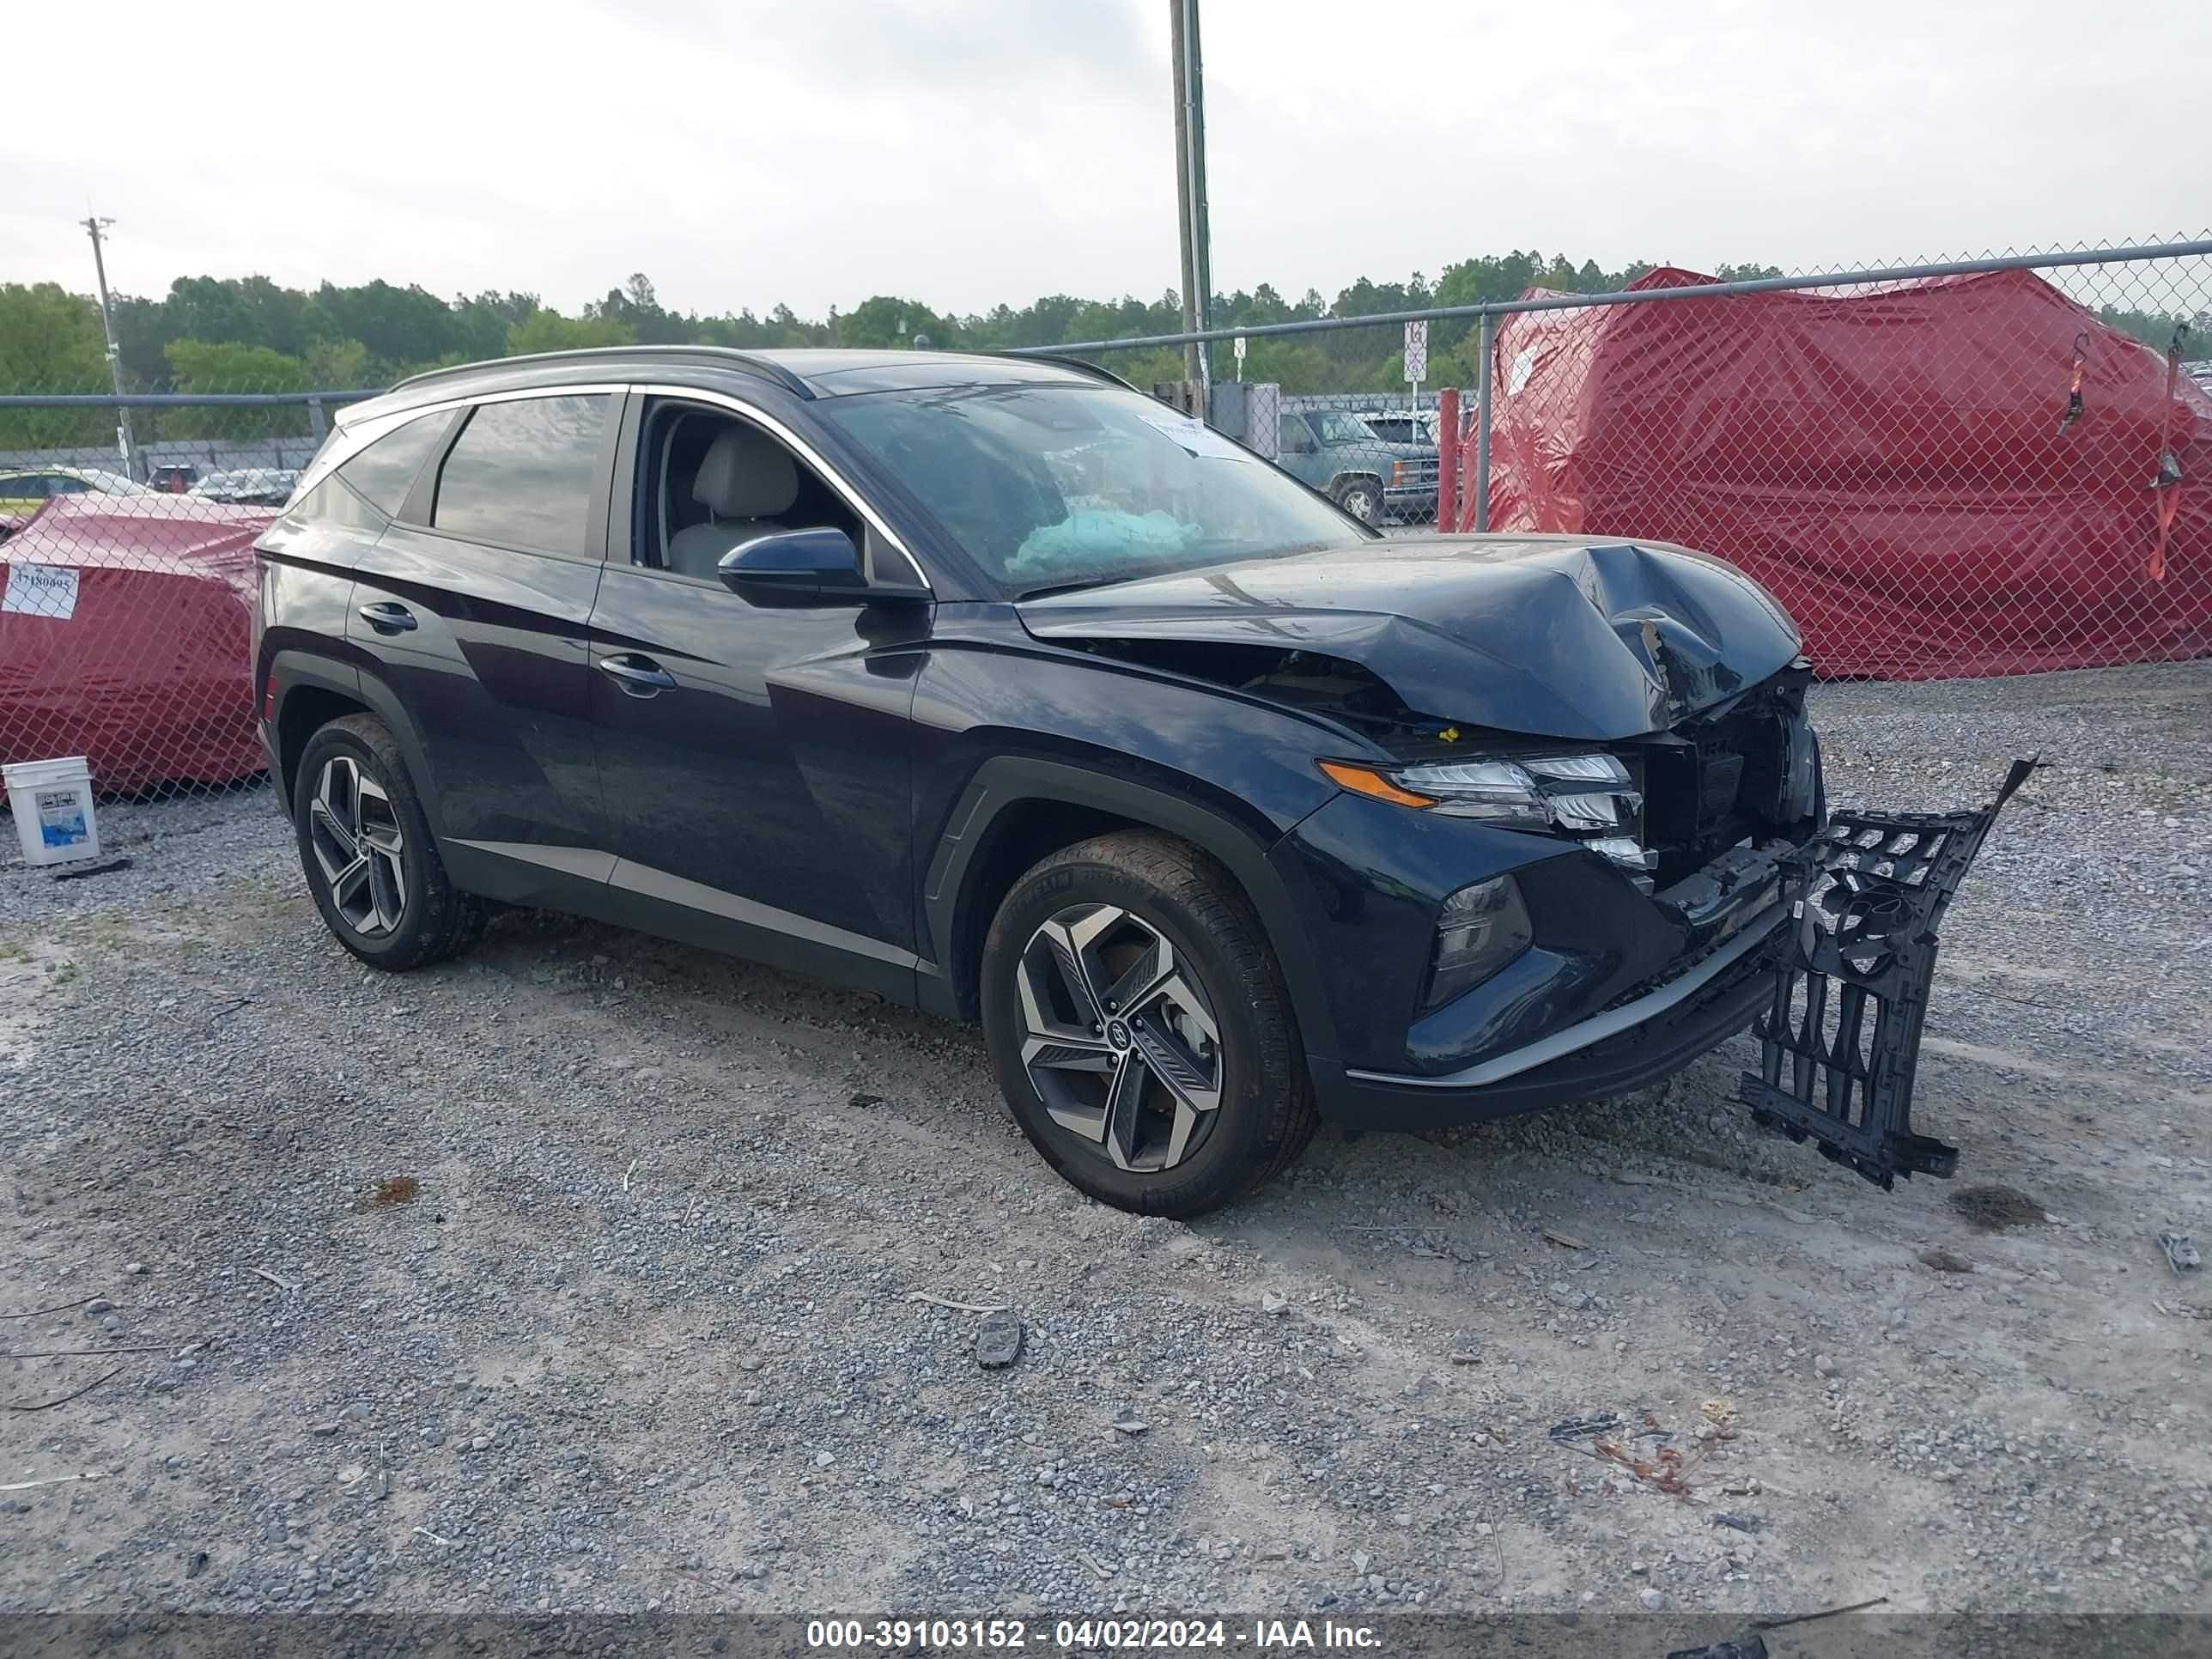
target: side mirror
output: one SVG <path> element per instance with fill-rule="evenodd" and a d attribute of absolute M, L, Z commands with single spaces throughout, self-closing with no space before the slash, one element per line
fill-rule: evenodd
<path fill-rule="evenodd" d="M 861 596 L 866 586 L 858 549 L 844 530 L 824 526 L 770 532 L 742 543 L 718 561 L 718 573 L 724 584 L 735 592 L 754 592 L 839 598 Z"/>

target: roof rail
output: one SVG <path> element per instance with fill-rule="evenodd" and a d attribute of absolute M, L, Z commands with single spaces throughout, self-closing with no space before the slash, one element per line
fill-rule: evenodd
<path fill-rule="evenodd" d="M 451 378 L 496 372 L 517 366 L 590 362 L 634 362 L 640 357 L 656 360 L 691 359 L 731 368 L 768 380 L 802 398 L 811 398 L 811 391 L 799 376 L 781 365 L 735 349 L 699 344 L 668 344 L 594 347 L 507 356 L 425 371 L 398 382 L 390 389 L 394 392 Z"/>
<path fill-rule="evenodd" d="M 1023 362 L 1039 362 L 1054 365 L 1132 391 L 1141 390 L 1127 380 L 1100 365 L 1083 359 L 1034 349 L 972 354 L 1011 359 Z"/>

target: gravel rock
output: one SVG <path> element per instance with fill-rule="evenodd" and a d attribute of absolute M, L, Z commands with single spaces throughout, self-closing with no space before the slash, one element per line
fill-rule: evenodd
<path fill-rule="evenodd" d="M 988 1370 L 1001 1370 L 1012 1366 L 1020 1357 L 1024 1345 L 1025 1328 L 1022 1321 L 1011 1314 L 1000 1312 L 986 1316 L 978 1330 L 974 1350 L 977 1364 Z"/>

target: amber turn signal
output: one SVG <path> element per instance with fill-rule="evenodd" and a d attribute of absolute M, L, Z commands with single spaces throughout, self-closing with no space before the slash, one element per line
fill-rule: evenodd
<path fill-rule="evenodd" d="M 1373 769 L 1347 763 L 1323 761 L 1316 763 L 1320 770 L 1334 782 L 1345 789 L 1403 806 L 1423 809 L 1435 805 L 1435 799 L 1404 789 Z"/>

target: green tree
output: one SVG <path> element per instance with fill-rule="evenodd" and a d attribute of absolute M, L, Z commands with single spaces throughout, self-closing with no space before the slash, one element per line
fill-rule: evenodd
<path fill-rule="evenodd" d="M 258 345 L 181 339 L 171 342 L 165 350 L 174 390 L 181 393 L 244 393 L 292 392 L 309 389 L 308 376 L 301 359 Z M 157 434 L 165 438 L 253 438 L 304 434 L 309 428 L 308 412 L 301 405 L 230 407 L 208 406 L 161 410 Z"/>
<path fill-rule="evenodd" d="M 539 309 L 509 329 L 507 343 L 507 356 L 631 344 L 635 341 L 635 332 L 628 324 L 614 319 L 595 317 L 570 319 L 552 309 Z"/>
<path fill-rule="evenodd" d="M 955 344 L 958 329 L 951 320 L 939 316 L 920 302 L 887 295 L 871 296 L 851 313 L 837 319 L 837 341 L 842 345 L 872 348 L 909 347 L 916 336 L 926 336 L 933 348 L 945 349 Z"/>
<path fill-rule="evenodd" d="M 697 331 L 695 319 L 666 311 L 659 304 L 654 286 L 643 272 L 633 273 L 621 288 L 610 289 L 604 299 L 585 307 L 586 319 L 613 322 L 629 329 L 635 342 L 651 344 L 683 343 L 694 340 Z"/>
<path fill-rule="evenodd" d="M 268 344 L 257 337 L 256 317 L 239 281 L 204 276 L 175 279 L 165 303 L 166 322 L 170 337 L 210 343 Z"/>
<path fill-rule="evenodd" d="M 0 283 L 0 390 L 15 392 L 98 393 L 110 389 L 103 334 L 95 304 L 53 283 L 27 285 Z M 100 444 L 112 440 L 113 416 L 105 410 L 0 410 L 0 449 Z"/>
<path fill-rule="evenodd" d="M 301 359 L 305 380 L 309 389 L 332 390 L 361 390 L 374 385 L 367 348 L 356 340 L 319 340 L 307 348 Z"/>
<path fill-rule="evenodd" d="M 464 347 L 466 337 L 453 307 L 416 285 L 398 288 L 380 279 L 352 289 L 325 283 L 318 289 L 301 325 L 310 338 L 358 340 L 366 349 L 380 378 L 390 378 L 403 366 L 435 361 Z"/>
<path fill-rule="evenodd" d="M 487 290 L 473 296 L 458 296 L 452 303 L 458 337 L 456 348 L 465 362 L 495 358 L 507 352 L 509 331 L 541 308 L 540 296 L 532 293 Z"/>

